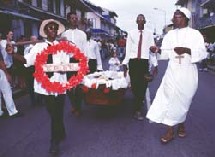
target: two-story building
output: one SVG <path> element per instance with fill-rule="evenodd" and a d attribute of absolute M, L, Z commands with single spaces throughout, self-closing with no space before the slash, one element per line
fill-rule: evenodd
<path fill-rule="evenodd" d="M 199 30 L 208 37 L 210 41 L 214 42 L 215 40 L 215 4 L 215 0 L 178 0 L 176 3 L 176 5 L 187 7 L 192 13 L 192 17 L 191 26 L 194 28 Z"/>
<path fill-rule="evenodd" d="M 120 32 L 120 28 L 116 26 L 116 21 L 115 17 L 117 17 L 116 13 L 110 11 L 106 12 L 101 7 L 93 5 L 89 1 L 85 0 L 26 0 L 0 0 L 0 14 L 1 24 L 0 31 L 3 35 L 7 30 L 12 30 L 14 33 L 14 40 L 18 40 L 19 36 L 24 35 L 28 37 L 33 34 L 34 35 L 38 35 L 39 26 L 44 19 L 52 18 L 56 19 L 60 21 L 67 26 L 66 14 L 72 10 L 76 11 L 79 18 L 79 28 L 83 30 L 89 29 L 89 28 L 93 30 L 95 36 L 99 36 L 99 38 L 112 38 Z"/>

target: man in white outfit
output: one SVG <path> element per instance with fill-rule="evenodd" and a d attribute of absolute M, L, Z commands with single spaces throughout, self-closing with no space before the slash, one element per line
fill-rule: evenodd
<path fill-rule="evenodd" d="M 85 47 L 85 51 L 84 51 L 88 59 L 88 62 L 90 73 L 93 73 L 97 71 L 97 70 L 99 71 L 103 70 L 102 65 L 101 55 L 99 50 L 99 46 L 97 42 L 91 38 L 91 34 L 92 35 L 90 30 L 88 30 L 86 31 L 87 39 L 87 43 Z"/>
<path fill-rule="evenodd" d="M 84 52 L 86 49 L 87 40 L 86 33 L 78 28 L 78 17 L 75 11 L 72 11 L 67 14 L 67 18 L 69 25 L 69 29 L 62 33 L 61 38 L 69 41 L 75 44 L 80 50 L 80 51 L 86 55 L 86 53 Z M 69 97 L 72 104 L 71 112 L 75 114 L 76 116 L 80 116 L 81 110 L 82 97 L 83 97 L 81 93 L 82 92 L 80 86 L 76 86 L 78 87 L 74 88 L 68 92 Z M 71 75 L 75 75 L 78 73 L 76 72 L 68 73 L 67 74 L 68 79 Z M 72 58 L 70 59 L 70 63 L 72 62 L 77 63 L 78 61 Z"/>
<path fill-rule="evenodd" d="M 7 73 L 6 69 L 6 65 L 4 63 L 3 58 L 1 52 L 0 53 L 0 116 L 1 116 L 5 113 L 2 111 L 2 107 L 1 94 L 1 92 L 5 101 L 6 108 L 10 117 L 18 117 L 22 116 L 22 113 L 17 110 L 14 102 L 12 96 L 12 92 L 10 84 L 8 81 L 9 78 L 9 80 L 11 79 L 9 74 Z"/>
<path fill-rule="evenodd" d="M 194 95 L 195 95 L 198 85 L 198 71 L 196 63 L 207 57 L 207 53 L 205 48 L 203 36 L 201 35 L 199 31 L 193 29 L 188 26 L 188 23 L 191 17 L 191 12 L 187 9 L 182 7 L 176 10 L 173 17 L 174 30 L 169 31 L 165 36 L 162 42 L 160 59 L 169 59 L 168 66 L 164 75 L 160 86 L 157 91 L 156 95 L 148 112 L 146 117 L 152 121 L 157 123 L 161 123 L 167 126 L 167 131 L 161 138 L 161 143 L 167 143 L 173 139 L 174 139 L 174 126 L 178 125 L 177 135 L 180 137 L 185 137 L 186 135 L 184 123 L 191 104 Z"/>

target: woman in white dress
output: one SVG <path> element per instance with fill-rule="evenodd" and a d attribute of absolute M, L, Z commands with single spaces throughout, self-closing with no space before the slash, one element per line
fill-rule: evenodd
<path fill-rule="evenodd" d="M 194 96 L 196 92 L 198 84 L 198 72 L 197 68 L 196 63 L 203 59 L 207 57 L 203 36 L 201 35 L 199 31 L 193 29 L 188 26 L 188 23 L 191 17 L 191 12 L 187 9 L 182 7 L 176 10 L 173 17 L 173 21 L 175 29 L 168 32 L 166 36 L 164 37 L 161 48 L 161 52 L 160 59 L 169 59 L 168 66 L 163 78 L 160 86 L 157 91 L 155 98 L 146 116 L 150 120 L 157 123 L 161 123 L 167 125 L 167 131 L 161 138 L 161 142 L 166 143 L 170 142 L 174 137 L 174 126 L 178 124 L 178 128 L 177 132 L 179 137 L 185 137 L 186 135 L 184 123 L 191 104 Z"/>

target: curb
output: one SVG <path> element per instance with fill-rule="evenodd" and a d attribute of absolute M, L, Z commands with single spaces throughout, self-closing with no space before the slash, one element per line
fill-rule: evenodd
<path fill-rule="evenodd" d="M 215 73 L 215 66 L 207 65 L 207 66 L 210 72 L 211 71 L 214 75 Z"/>

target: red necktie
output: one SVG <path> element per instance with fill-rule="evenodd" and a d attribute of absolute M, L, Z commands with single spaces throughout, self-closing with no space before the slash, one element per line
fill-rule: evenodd
<path fill-rule="evenodd" d="M 137 58 L 140 59 L 141 59 L 141 54 L 142 40 L 142 31 L 141 29 L 140 34 L 138 45 L 138 54 Z"/>

